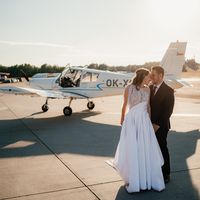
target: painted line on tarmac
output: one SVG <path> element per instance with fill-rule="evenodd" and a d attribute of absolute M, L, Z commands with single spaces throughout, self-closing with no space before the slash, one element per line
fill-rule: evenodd
<path fill-rule="evenodd" d="M 194 82 L 200 82 L 200 78 L 182 78 L 183 81 Z"/>
<path fill-rule="evenodd" d="M 185 113 L 175 113 L 171 115 L 174 117 L 200 117 L 200 114 Z M 118 112 L 106 112 L 104 114 L 115 115 L 119 115 L 122 113 Z"/>
<path fill-rule="evenodd" d="M 189 171 L 196 170 L 200 170 L 200 167 L 196 167 L 194 168 L 190 168 L 177 170 L 172 170 L 171 173 L 176 173 Z"/>
<path fill-rule="evenodd" d="M 177 117 L 200 117 L 200 114 L 184 113 L 175 113 L 173 114 L 172 115 L 172 116 Z"/>

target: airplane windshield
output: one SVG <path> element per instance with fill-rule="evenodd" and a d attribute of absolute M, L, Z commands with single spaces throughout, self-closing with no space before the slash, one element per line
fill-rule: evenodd
<path fill-rule="evenodd" d="M 67 67 L 62 71 L 61 76 L 64 76 L 67 72 L 68 70 L 69 72 L 69 67 Z"/>
<path fill-rule="evenodd" d="M 59 79 L 59 85 L 62 87 L 87 87 L 92 83 L 96 83 L 99 75 L 99 73 L 84 71 L 81 69 L 76 69 L 68 67 L 61 73 L 61 75 Z"/>
<path fill-rule="evenodd" d="M 65 69 L 62 73 L 60 79 L 60 83 L 61 87 L 78 87 L 80 86 L 80 82 L 81 72 L 83 71 L 79 70 L 73 69 L 69 67 Z"/>

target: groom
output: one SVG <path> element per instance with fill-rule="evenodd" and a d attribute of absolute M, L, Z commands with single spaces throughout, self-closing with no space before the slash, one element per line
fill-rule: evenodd
<path fill-rule="evenodd" d="M 170 180 L 170 159 L 168 150 L 167 145 L 167 138 L 168 132 L 170 128 L 170 121 L 169 119 L 173 111 L 174 103 L 174 91 L 172 88 L 165 84 L 163 80 L 164 76 L 164 70 L 162 67 L 158 66 L 154 66 L 151 70 L 151 75 L 152 83 L 154 83 L 150 86 L 151 94 L 150 98 L 151 114 L 151 119 L 155 132 L 158 141 L 164 160 L 164 165 L 162 166 L 162 170 L 165 182 L 167 184 Z"/>

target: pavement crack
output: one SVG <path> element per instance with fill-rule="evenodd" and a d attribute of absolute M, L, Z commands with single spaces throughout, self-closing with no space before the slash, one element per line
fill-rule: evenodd
<path fill-rule="evenodd" d="M 98 183 L 88 185 L 86 186 L 91 187 L 105 184 L 115 183 L 123 181 L 122 179 L 118 180 L 110 181 Z"/>
<path fill-rule="evenodd" d="M 200 167 L 195 167 L 197 168 L 192 168 L 179 170 L 175 170 L 170 173 L 174 173 L 185 172 L 195 170 L 199 170 L 200 168 Z"/>
<path fill-rule="evenodd" d="M 30 194 L 27 194 L 13 197 L 9 197 L 0 199 L 1 200 L 6 200 L 19 198 L 33 196 L 44 194 L 49 194 L 59 192 L 71 190 L 76 190 L 77 189 L 84 188 L 84 186 L 81 186 L 77 187 L 69 188 L 57 190 L 43 192 Z"/>

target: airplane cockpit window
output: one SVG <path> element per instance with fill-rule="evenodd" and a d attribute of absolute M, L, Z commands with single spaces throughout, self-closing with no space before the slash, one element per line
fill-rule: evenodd
<path fill-rule="evenodd" d="M 84 74 L 83 74 L 82 78 L 82 82 L 96 82 L 98 78 L 99 74 L 98 73 L 94 73 L 88 72 Z"/>
<path fill-rule="evenodd" d="M 65 72 L 64 70 L 60 78 L 60 86 L 63 87 L 79 87 L 80 85 L 81 70 L 77 70 L 68 68 L 67 70 L 66 68 Z"/>
<path fill-rule="evenodd" d="M 82 78 L 82 82 L 91 82 L 92 80 L 92 73 L 88 72 L 84 74 L 83 74 Z"/>
<path fill-rule="evenodd" d="M 99 74 L 94 72 L 89 72 L 78 69 L 66 68 L 62 73 L 57 81 L 57 82 L 60 86 L 65 88 L 66 87 L 86 87 L 90 86 L 87 84 L 92 83 L 98 82 L 97 81 Z"/>
<path fill-rule="evenodd" d="M 73 81 L 76 85 L 76 87 L 79 87 L 80 85 L 81 73 L 83 72 L 80 70 L 76 70 L 75 74 L 73 78 Z"/>
<path fill-rule="evenodd" d="M 92 81 L 95 82 L 97 81 L 99 74 L 97 73 L 92 73 Z"/>

